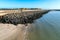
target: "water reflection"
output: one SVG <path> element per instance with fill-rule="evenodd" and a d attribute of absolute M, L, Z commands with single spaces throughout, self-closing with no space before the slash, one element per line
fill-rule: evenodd
<path fill-rule="evenodd" d="M 34 23 L 37 30 L 37 34 L 38 34 L 37 38 L 39 38 L 36 40 L 60 40 L 60 11 L 52 11 L 50 12 L 42 17 L 42 18 L 35 21 Z"/>

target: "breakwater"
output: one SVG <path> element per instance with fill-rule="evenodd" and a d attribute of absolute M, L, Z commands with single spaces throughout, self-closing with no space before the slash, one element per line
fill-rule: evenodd
<path fill-rule="evenodd" d="M 31 11 L 19 13 L 13 13 L 9 14 L 11 13 L 1 16 L 0 17 L 0 23 L 5 23 L 17 25 L 18 24 L 22 24 L 33 23 L 33 21 L 41 17 L 45 14 L 49 12 L 49 10 L 43 10 L 41 11 Z"/>

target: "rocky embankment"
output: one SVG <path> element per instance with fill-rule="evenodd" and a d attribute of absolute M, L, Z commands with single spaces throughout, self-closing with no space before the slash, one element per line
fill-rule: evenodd
<path fill-rule="evenodd" d="M 40 11 L 28 11 L 20 13 L 13 13 L 9 14 L 11 13 L 1 16 L 0 17 L 0 23 L 5 23 L 17 25 L 18 24 L 22 24 L 33 23 L 33 21 L 43 16 L 43 14 L 47 14 L 46 13 L 50 11 L 48 10 L 42 10 Z"/>
<path fill-rule="evenodd" d="M 11 13 L 7 14 L 6 14 L 2 16 L 0 16 L 0 40 L 37 40 L 38 38 L 38 32 L 36 27 L 34 26 L 37 26 L 33 23 L 34 21 L 35 20 L 41 17 L 43 16 L 41 15 L 48 13 L 46 12 L 50 12 L 47 10 L 43 10 L 41 11 L 28 11 L 20 13 L 13 13 L 9 14 Z M 23 24 L 27 24 L 27 26 L 26 26 Z M 6 24 L 3 24 L 4 23 Z M 13 24 L 14 24 L 14 25 L 13 26 Z M 18 24 L 18 25 L 17 26 L 17 24 Z"/>

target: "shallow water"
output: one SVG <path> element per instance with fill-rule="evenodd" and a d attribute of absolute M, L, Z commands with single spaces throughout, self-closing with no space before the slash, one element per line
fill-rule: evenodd
<path fill-rule="evenodd" d="M 39 37 L 36 39 L 41 40 L 60 40 L 60 11 L 50 11 L 49 13 L 44 15 L 41 19 L 36 20 L 34 24 L 35 24 L 35 28 L 36 26 L 37 28 L 38 33 L 37 31 L 38 35 L 37 37 Z"/>

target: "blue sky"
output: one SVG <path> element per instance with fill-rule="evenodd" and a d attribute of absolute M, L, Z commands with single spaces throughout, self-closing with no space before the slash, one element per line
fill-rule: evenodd
<path fill-rule="evenodd" d="M 50 9 L 60 9 L 60 0 L 0 0 L 0 8 L 37 8 Z"/>

